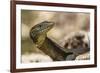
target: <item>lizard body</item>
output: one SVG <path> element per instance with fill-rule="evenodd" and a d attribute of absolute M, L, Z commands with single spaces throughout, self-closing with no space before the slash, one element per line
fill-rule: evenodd
<path fill-rule="evenodd" d="M 51 29 L 53 28 L 54 24 L 53 22 L 43 21 L 45 22 L 42 22 L 38 24 L 33 27 L 32 28 L 30 31 L 30 36 L 33 41 L 39 49 L 43 51 L 44 53 L 48 55 L 55 61 L 71 60 L 73 60 L 77 57 L 76 56 L 85 52 L 89 50 L 86 49 L 85 50 L 83 49 L 78 49 L 80 48 L 76 49 L 69 49 L 65 50 L 64 48 L 60 46 L 56 43 L 51 40 L 51 39 L 47 37 L 47 32 Z"/>

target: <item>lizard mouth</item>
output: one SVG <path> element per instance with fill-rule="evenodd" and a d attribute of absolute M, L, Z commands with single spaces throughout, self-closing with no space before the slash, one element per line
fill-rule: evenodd
<path fill-rule="evenodd" d="M 52 27 L 53 29 L 54 23 L 51 22 L 47 27 L 47 28 L 49 31 Z"/>

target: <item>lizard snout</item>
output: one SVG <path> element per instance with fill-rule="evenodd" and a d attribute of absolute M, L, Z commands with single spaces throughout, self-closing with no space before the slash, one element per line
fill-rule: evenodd
<path fill-rule="evenodd" d="M 49 21 L 45 21 L 45 25 L 46 24 L 48 28 L 52 28 L 55 24 L 54 22 Z"/>

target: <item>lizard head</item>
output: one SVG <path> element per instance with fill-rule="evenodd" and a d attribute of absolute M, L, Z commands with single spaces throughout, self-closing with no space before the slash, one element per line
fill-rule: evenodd
<path fill-rule="evenodd" d="M 30 36 L 34 43 L 39 46 L 43 43 L 47 35 L 47 32 L 54 26 L 54 22 L 45 21 L 43 22 L 42 22 L 32 27 L 32 29 L 30 31 Z"/>

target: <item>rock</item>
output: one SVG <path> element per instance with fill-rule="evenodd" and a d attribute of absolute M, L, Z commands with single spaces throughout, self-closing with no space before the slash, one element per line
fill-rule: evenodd
<path fill-rule="evenodd" d="M 68 49 L 77 48 L 90 48 L 89 43 L 89 37 L 87 32 L 83 31 L 78 31 L 80 32 L 75 32 L 68 35 L 68 36 L 65 40 L 64 48 Z"/>
<path fill-rule="evenodd" d="M 76 60 L 89 60 L 90 58 L 90 53 L 88 52 L 83 54 L 82 54 L 76 57 Z"/>
<path fill-rule="evenodd" d="M 65 39 L 65 41 L 64 48 L 69 49 L 74 49 L 83 48 L 82 50 L 80 49 L 80 51 L 85 51 L 87 48 L 88 51 L 87 51 L 82 54 L 81 52 L 76 58 L 76 60 L 86 60 L 90 59 L 90 55 L 88 48 L 89 49 L 90 49 L 90 45 L 89 41 L 90 43 L 89 38 L 89 33 L 84 31 L 76 31 L 78 32 L 73 32 L 68 35 Z M 69 58 L 71 58 L 70 56 Z M 77 49 L 77 51 L 78 51 L 78 50 Z"/>

